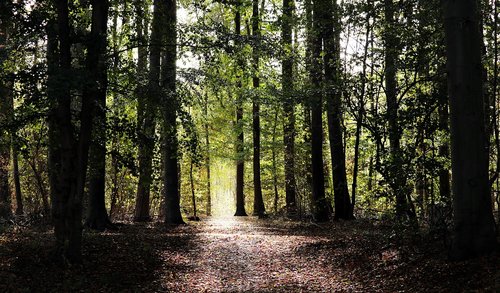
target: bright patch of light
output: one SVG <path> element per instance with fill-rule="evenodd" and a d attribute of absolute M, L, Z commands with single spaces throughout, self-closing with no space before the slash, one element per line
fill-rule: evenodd
<path fill-rule="evenodd" d="M 233 161 L 226 159 L 216 159 L 211 165 L 211 172 L 212 176 L 211 181 L 212 207 L 212 215 L 216 217 L 229 217 L 233 215 L 235 211 L 235 199 L 236 177 L 235 179 L 236 169 Z"/>

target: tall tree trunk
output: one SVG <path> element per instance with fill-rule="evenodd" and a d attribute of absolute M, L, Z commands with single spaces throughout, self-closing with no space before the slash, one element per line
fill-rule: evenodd
<path fill-rule="evenodd" d="M 140 44 L 139 43 L 137 68 L 139 79 L 139 85 L 137 89 L 137 123 L 139 174 L 139 180 L 137 189 L 134 216 L 134 221 L 150 221 L 150 190 L 152 182 L 152 161 L 155 142 L 156 107 L 154 94 L 148 93 L 142 83 L 146 79 L 147 63 L 147 35 L 148 29 L 147 16 L 147 7 L 142 0 L 136 0 L 137 22 L 137 33 Z M 153 31 L 151 40 L 152 48 L 162 41 L 158 38 L 161 28 L 158 20 L 153 20 Z M 151 67 L 150 76 L 154 81 L 158 82 L 159 76 L 151 76 L 151 74 L 158 75 L 158 70 Z M 159 49 L 155 48 L 154 54 L 158 54 L 158 56 L 151 56 L 151 60 L 155 58 L 159 58 Z M 153 17 L 158 18 L 157 13 Z M 152 61 L 151 66 L 155 65 Z"/>
<path fill-rule="evenodd" d="M 277 159 L 276 150 L 277 129 L 278 117 L 278 108 L 276 108 L 274 116 L 273 126 L 272 137 L 272 162 L 273 178 L 274 200 L 273 206 L 274 208 L 274 213 L 277 213 L 278 211 L 279 194 L 278 189 Z"/>
<path fill-rule="evenodd" d="M 105 66 L 105 38 L 100 38 L 89 47 L 87 58 L 87 67 L 89 74 L 89 84 L 85 86 L 82 99 L 79 123 L 79 132 L 75 134 L 75 128 L 72 123 L 71 106 L 71 87 L 73 83 L 72 66 L 69 13 L 68 0 L 56 0 L 55 5 L 57 13 L 57 28 L 59 44 L 58 56 L 54 60 L 53 40 L 50 40 L 48 59 L 50 63 L 58 59 L 58 67 L 56 72 L 49 70 L 48 92 L 51 99 L 54 103 L 49 118 L 51 129 L 49 129 L 52 144 L 51 161 L 50 165 L 54 168 L 55 181 L 51 184 L 52 212 L 56 242 L 56 254 L 72 263 L 81 262 L 81 251 L 82 229 L 81 217 L 82 209 L 82 200 L 86 178 L 90 143 L 91 139 L 93 114 L 97 97 L 105 91 L 105 84 L 99 83 L 106 79 L 102 76 Z M 108 13 L 108 2 L 93 0 L 92 5 L 92 36 L 98 31 L 106 30 L 106 22 L 101 15 Z"/>
<path fill-rule="evenodd" d="M 36 157 L 35 156 L 31 162 L 31 159 L 28 163 L 30 166 L 33 172 L 38 189 L 42 201 L 43 211 L 43 215 L 45 216 L 49 216 L 50 210 L 50 208 L 48 198 L 48 191 L 41 173 L 42 167 L 41 168 L 42 162 L 38 161 Z"/>
<path fill-rule="evenodd" d="M 265 209 L 262 192 L 261 179 L 260 152 L 261 148 L 260 137 L 260 95 L 259 88 L 260 86 L 259 71 L 260 39 L 261 35 L 260 28 L 259 5 L 258 0 L 252 0 L 252 32 L 254 40 L 254 45 L 252 54 L 253 70 L 253 77 L 252 79 L 254 91 L 252 105 L 253 127 L 253 169 L 254 191 L 254 209 L 253 214 L 257 216 L 261 216 L 265 213 Z"/>
<path fill-rule="evenodd" d="M 13 175 L 15 189 L 16 207 L 16 215 L 20 215 L 24 214 L 24 210 L 22 194 L 21 188 L 19 168 L 19 163 L 18 156 L 19 156 L 16 143 L 15 142 L 16 132 L 14 131 L 11 138 L 12 142 L 11 144 L 12 152 Z M 13 111 L 13 108 L 10 109 Z"/>
<path fill-rule="evenodd" d="M 354 209 L 356 201 L 357 181 L 358 177 L 360 152 L 359 150 L 360 146 L 360 142 L 362 131 L 362 126 L 365 110 L 365 97 L 366 93 L 367 73 L 367 62 L 370 43 L 371 27 L 370 21 L 372 13 L 368 12 L 366 16 L 366 38 L 365 42 L 362 62 L 361 83 L 361 91 L 358 102 L 358 107 L 356 123 L 355 143 L 354 150 L 354 156 L 353 177 L 351 195 L 351 215 L 354 216 Z M 368 11 L 372 11 L 373 7 L 371 1 L 368 1 Z"/>
<path fill-rule="evenodd" d="M 311 97 L 312 123 L 311 127 L 312 171 L 312 180 L 313 186 L 312 199 L 314 219 L 319 222 L 327 221 L 330 215 L 328 204 L 325 194 L 325 180 L 323 158 L 323 138 L 322 115 L 323 111 L 322 102 L 323 102 L 321 86 L 322 80 L 322 68 L 321 59 L 322 44 L 321 35 L 322 27 L 321 22 L 325 7 L 324 0 L 317 0 L 313 2 L 313 23 L 311 41 L 312 54 L 310 78 L 314 92 Z"/>
<path fill-rule="evenodd" d="M 448 97 L 446 89 L 446 81 L 443 77 L 439 82 L 438 94 L 439 100 L 438 112 L 439 116 L 439 129 L 445 133 L 449 133 L 449 122 L 448 101 Z M 449 169 L 444 165 L 439 167 L 439 191 L 441 200 L 442 200 L 451 206 L 451 198 L 450 175 Z M 438 152 L 439 156 L 443 159 L 449 159 L 450 157 L 449 145 L 446 139 L 439 146 Z M 445 72 L 444 70 L 441 72 Z"/>
<path fill-rule="evenodd" d="M 352 219 L 353 217 L 348 189 L 348 185 L 346 171 L 342 121 L 342 102 L 341 79 L 340 52 L 340 24 L 338 8 L 336 2 L 329 1 L 325 1 L 325 6 L 322 33 L 324 45 L 325 88 L 325 93 L 327 101 L 327 113 L 330 148 L 332 163 L 332 168 L 335 208 L 335 219 Z"/>
<path fill-rule="evenodd" d="M 310 198 L 312 190 L 311 157 L 311 102 L 308 95 L 305 94 L 302 102 L 303 106 L 303 115 L 304 119 L 303 128 L 303 138 L 305 150 L 304 158 L 303 159 L 305 163 L 303 172 L 304 172 L 306 188 L 307 188 L 306 198 Z M 306 41 L 305 64 L 306 72 L 311 72 L 312 68 L 311 66 L 312 62 L 312 39 L 314 35 L 312 28 L 313 24 L 312 13 L 312 0 L 306 0 L 304 4 L 305 8 L 306 28 Z M 308 85 L 312 84 L 309 75 Z"/>
<path fill-rule="evenodd" d="M 189 171 L 190 179 L 190 183 L 192 200 L 193 210 L 193 216 L 194 220 L 198 220 L 197 215 L 197 207 L 196 202 L 195 189 L 193 172 L 193 168 L 194 166 L 192 158 L 190 161 L 190 173 Z"/>
<path fill-rule="evenodd" d="M 237 72 L 238 86 L 237 84 L 238 89 L 236 105 L 236 131 L 237 133 L 236 146 L 236 209 L 235 216 L 247 216 L 245 209 L 244 190 L 244 143 L 243 120 L 242 79 L 242 76 Z M 235 34 L 238 39 L 241 32 L 241 3 L 238 2 L 235 9 Z M 237 71 L 242 69 L 242 60 L 237 60 L 238 67 Z M 236 47 L 240 47 L 241 43 L 239 39 L 235 40 Z"/>
<path fill-rule="evenodd" d="M 164 156 L 164 177 L 165 217 L 165 223 L 170 224 L 184 224 L 180 209 L 178 154 L 177 123 L 176 122 L 177 112 L 180 106 L 176 90 L 177 32 L 177 9 L 176 0 L 167 0 L 159 7 L 164 7 L 165 20 L 159 24 L 163 26 L 164 32 L 165 49 L 164 53 L 161 76 L 162 80 L 161 84 L 164 91 L 162 105 L 163 122 Z"/>
<path fill-rule="evenodd" d="M 211 191 L 211 178 L 210 155 L 210 138 L 209 134 L 208 113 L 208 107 L 209 101 L 208 94 L 206 94 L 204 104 L 204 112 L 205 122 L 204 126 L 205 134 L 205 141 L 206 149 L 205 160 L 205 164 L 207 180 L 206 195 L 207 199 L 206 210 L 207 216 L 211 216 L 212 212 Z"/>
<path fill-rule="evenodd" d="M 396 200 L 396 214 L 399 220 L 403 220 L 406 216 L 410 216 L 409 213 L 407 198 L 407 185 L 406 178 L 402 164 L 403 164 L 402 152 L 400 144 L 401 132 L 398 122 L 398 115 L 397 82 L 396 75 L 397 71 L 398 49 L 399 45 L 395 29 L 396 22 L 395 15 L 396 6 L 392 0 L 384 0 L 384 4 L 385 26 L 384 30 L 385 52 L 385 89 L 387 104 L 387 115 L 390 147 L 391 165 L 389 173 L 390 179 L 390 185 Z"/>
<path fill-rule="evenodd" d="M 85 224 L 90 228 L 101 231 L 112 226 L 107 213 L 105 205 L 106 146 L 106 109 L 107 77 L 107 69 L 105 57 L 107 44 L 107 30 L 108 12 L 109 8 L 106 1 L 94 0 L 92 12 L 92 26 L 91 33 L 88 45 L 87 68 L 92 77 L 92 87 L 88 89 L 89 93 L 96 102 L 96 107 L 94 112 L 92 140 L 90 149 L 89 172 L 89 203 L 87 219 Z"/>
<path fill-rule="evenodd" d="M 455 1 L 447 0 L 443 2 L 445 33 L 447 56 L 448 87 L 451 115 L 451 131 L 452 177 L 454 220 L 452 251 L 452 256 L 461 259 L 484 254 L 493 251 L 496 247 L 495 225 L 492 210 L 492 204 L 489 191 L 487 137 L 484 121 L 484 93 L 482 75 L 481 50 L 482 42 L 479 27 L 479 20 L 478 1 L 473 0 Z"/>
<path fill-rule="evenodd" d="M 7 72 L 3 70 L 0 73 L 0 218 L 9 218 L 12 214 L 10 202 L 11 193 L 9 183 L 10 148 L 9 128 L 13 126 L 10 125 L 11 115 L 9 102 L 12 98 L 11 84 L 8 80 Z M 9 55 L 8 49 L 9 17 L 6 12 L 5 13 L 0 14 L 0 68 L 4 68 L 4 63 L 7 62 Z M 10 1 L 5 1 L 0 4 L 0 10 L 5 11 L 11 11 Z"/>
<path fill-rule="evenodd" d="M 282 38 L 282 46 L 284 50 L 282 64 L 282 84 L 283 98 L 284 120 L 285 172 L 285 196 L 287 212 L 289 216 L 296 215 L 296 193 L 295 170 L 295 120 L 294 107 L 293 84 L 293 57 L 292 32 L 292 28 L 294 9 L 294 0 L 283 0 Z"/>

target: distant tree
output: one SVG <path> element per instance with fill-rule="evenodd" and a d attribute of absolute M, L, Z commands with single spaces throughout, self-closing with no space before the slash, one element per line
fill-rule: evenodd
<path fill-rule="evenodd" d="M 484 121 L 484 93 L 483 89 L 482 42 L 480 27 L 479 1 L 474 0 L 454 1 L 448 0 L 442 2 L 443 6 L 447 56 L 448 90 L 450 102 L 452 171 L 452 177 L 454 220 L 452 251 L 452 256 L 461 259 L 484 254 L 493 251 L 496 247 L 495 225 L 492 210 L 492 204 L 489 189 L 487 134 Z"/>

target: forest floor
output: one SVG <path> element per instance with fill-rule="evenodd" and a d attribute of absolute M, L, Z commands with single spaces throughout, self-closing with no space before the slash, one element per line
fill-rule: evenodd
<path fill-rule="evenodd" d="M 407 233 L 405 237 L 398 237 L 391 226 L 361 220 L 320 224 L 249 218 L 203 218 L 201 222 L 191 222 L 187 225 L 166 228 L 160 223 L 136 224 L 126 224 L 117 231 L 101 233 L 84 231 L 84 264 L 63 268 L 51 261 L 50 254 L 53 237 L 51 229 L 15 226 L 0 231 L 0 292 L 365 292 L 458 292 L 465 291 L 500 292 L 500 258 L 498 254 L 469 261 L 453 262 L 447 260 L 443 240 L 438 237 L 411 235 Z"/>

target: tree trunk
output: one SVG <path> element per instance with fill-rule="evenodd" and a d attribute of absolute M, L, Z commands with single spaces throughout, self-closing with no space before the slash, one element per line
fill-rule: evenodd
<path fill-rule="evenodd" d="M 105 80 L 102 75 L 102 68 L 105 68 L 105 38 L 100 38 L 89 47 L 87 58 L 87 64 L 90 80 L 83 93 L 79 122 L 80 126 L 75 138 L 75 128 L 72 123 L 71 104 L 71 86 L 73 82 L 70 31 L 68 0 L 56 0 L 55 5 L 57 13 L 57 28 L 59 44 L 59 51 L 57 56 L 55 55 L 54 36 L 49 26 L 49 44 L 48 57 L 49 67 L 48 93 L 51 101 L 53 101 L 49 119 L 49 136 L 51 140 L 51 162 L 53 181 L 51 185 L 52 211 L 56 241 L 56 255 L 72 263 L 81 262 L 81 251 L 82 229 L 81 217 L 82 209 L 82 200 L 86 178 L 89 149 L 93 125 L 92 121 L 95 103 L 100 93 L 105 92 L 105 85 L 99 82 Z M 95 36 L 97 31 L 105 30 L 107 22 L 101 16 L 107 13 L 109 2 L 93 0 L 92 5 L 92 29 L 91 34 Z M 54 61 L 58 60 L 58 68 L 54 68 Z"/>
<path fill-rule="evenodd" d="M 105 205 L 106 146 L 106 109 L 107 77 L 107 70 L 105 57 L 107 44 L 107 38 L 108 4 L 104 1 L 94 0 L 92 12 L 92 24 L 91 33 L 88 45 L 87 66 L 87 70 L 91 73 L 92 79 L 92 87 L 87 90 L 92 100 L 96 101 L 96 107 L 94 112 L 92 140 L 90 151 L 89 170 L 89 203 L 87 219 L 85 224 L 90 228 L 101 231 L 112 226 L 107 213 Z"/>
<path fill-rule="evenodd" d="M 409 213 L 407 198 L 407 185 L 405 173 L 403 167 L 402 151 L 400 146 L 401 130 L 398 124 L 398 111 L 397 88 L 397 81 L 396 77 L 397 69 L 398 49 L 399 45 L 395 29 L 396 22 L 394 18 L 396 7 L 392 0 L 384 0 L 385 27 L 384 30 L 385 52 L 385 89 L 387 104 L 387 114 L 391 160 L 389 173 L 390 179 L 390 185 L 396 200 L 396 215 L 400 221 L 407 216 L 411 217 Z"/>
<path fill-rule="evenodd" d="M 282 64 L 282 81 L 284 120 L 285 172 L 285 199 L 288 216 L 296 215 L 296 193 L 295 170 L 295 122 L 293 88 L 293 56 L 292 33 L 292 28 L 294 9 L 294 5 L 293 0 L 283 0 L 282 38 L 282 45 L 284 50 Z"/>
<path fill-rule="evenodd" d="M 235 216 L 248 216 L 245 210 L 244 191 L 244 143 L 243 120 L 243 114 L 242 85 L 241 76 L 238 72 L 237 76 L 238 82 L 238 89 L 236 105 L 236 131 L 237 133 L 236 146 L 236 209 Z M 238 38 L 241 33 L 241 3 L 238 2 L 236 7 L 235 16 L 235 34 Z M 243 69 L 241 59 L 237 61 L 238 66 L 237 70 Z M 241 45 L 239 39 L 235 40 L 236 48 Z"/>
<path fill-rule="evenodd" d="M 32 162 L 28 162 L 33 172 L 36 182 L 40 196 L 42 201 L 43 211 L 43 215 L 45 216 L 49 216 L 50 210 L 50 208 L 48 198 L 48 192 L 41 173 L 41 162 L 38 162 L 39 164 L 37 168 L 37 159 L 38 158 L 34 157 Z"/>
<path fill-rule="evenodd" d="M 365 97 L 366 93 L 367 73 L 366 71 L 367 67 L 367 62 L 370 42 L 371 28 L 370 20 L 372 15 L 369 12 L 366 17 L 366 38 L 364 48 L 362 64 L 361 81 L 361 92 L 359 97 L 358 106 L 358 110 L 356 122 L 355 144 L 354 149 L 354 156 L 353 177 L 351 195 L 351 215 L 354 216 L 354 209 L 356 201 L 357 181 L 358 177 L 360 152 L 359 150 L 360 146 L 360 142 L 362 131 L 362 126 L 365 110 Z M 368 1 L 369 9 L 370 12 L 373 8 L 371 1 Z"/>
<path fill-rule="evenodd" d="M 353 219 L 347 181 L 345 159 L 343 136 L 342 117 L 342 97 L 341 84 L 340 47 L 340 22 L 337 4 L 330 1 L 325 1 L 325 5 L 322 34 L 324 45 L 325 90 L 327 102 L 327 109 L 328 127 L 332 165 L 333 184 L 335 204 L 335 219 Z"/>
<path fill-rule="evenodd" d="M 273 205 L 274 209 L 274 213 L 277 213 L 278 209 L 279 196 L 278 187 L 277 163 L 276 146 L 277 131 L 278 115 L 278 107 L 275 111 L 273 126 L 272 137 L 272 161 L 273 179 L 274 199 L 274 203 Z"/>
<path fill-rule="evenodd" d="M 192 199 L 193 211 L 193 216 L 194 220 L 198 220 L 197 215 L 197 209 L 196 202 L 195 189 L 193 171 L 193 161 L 191 158 L 190 163 L 190 183 Z"/>
<path fill-rule="evenodd" d="M 165 224 L 184 224 L 180 209 L 178 154 L 177 126 L 176 122 L 177 112 L 180 106 L 176 90 L 177 30 L 177 9 L 176 0 L 167 0 L 159 6 L 163 8 L 165 19 L 159 25 L 163 25 L 164 33 L 165 48 L 163 59 L 162 70 L 161 74 L 162 78 L 161 86 L 164 91 L 162 103 L 163 125 L 163 139 L 165 140 L 163 152 L 164 156 L 164 176 L 165 218 Z"/>
<path fill-rule="evenodd" d="M 261 179 L 260 152 L 261 147 L 260 138 L 260 95 L 259 91 L 260 83 L 259 74 L 260 36 L 261 38 L 260 27 L 259 6 L 258 0 L 252 0 L 252 32 L 254 40 L 254 45 L 252 54 L 253 70 L 253 77 L 252 79 L 254 91 L 252 105 L 253 127 L 253 169 L 254 191 L 254 208 L 253 215 L 257 216 L 261 216 L 265 213 L 265 209 L 262 192 Z"/>
<path fill-rule="evenodd" d="M 210 156 L 210 139 L 209 135 L 208 112 L 208 106 L 209 102 L 208 95 L 209 94 L 205 95 L 204 112 L 205 122 L 204 126 L 205 134 L 206 154 L 205 155 L 205 165 L 207 176 L 207 184 L 206 195 L 207 199 L 206 210 L 207 216 L 211 216 L 212 213 L 211 208 L 212 210 L 211 195 L 211 179 Z"/>
<path fill-rule="evenodd" d="M 452 251 L 452 257 L 462 259 L 492 252 L 496 247 L 495 225 L 491 207 L 492 203 L 489 191 L 487 137 L 484 121 L 484 98 L 482 74 L 481 51 L 482 41 L 480 36 L 478 2 L 474 0 L 454 1 L 443 1 L 445 33 L 447 56 L 448 87 L 451 115 L 451 131 L 452 177 L 454 220 Z"/>
<path fill-rule="evenodd" d="M 24 213 L 23 201 L 20 181 L 18 154 L 17 145 L 16 145 L 14 137 L 15 137 L 15 132 L 13 132 L 12 137 L 12 144 L 11 142 L 12 148 L 12 153 L 13 175 L 15 189 L 16 207 L 16 214 L 19 215 L 25 214 Z"/>
<path fill-rule="evenodd" d="M 321 16 L 325 9 L 323 1 L 313 1 L 313 23 L 311 40 L 312 56 L 310 77 L 314 91 L 311 98 L 312 121 L 311 130 L 312 180 L 313 186 L 312 199 L 314 219 L 319 222 L 328 221 L 330 214 L 327 201 L 325 195 L 325 182 L 323 158 L 323 136 L 322 117 L 323 109 L 322 104 L 323 100 L 321 87 L 322 79 L 321 50 L 322 50 L 321 29 Z"/>
<path fill-rule="evenodd" d="M 11 193 L 9 182 L 10 148 L 9 130 L 11 117 L 9 102 L 12 98 L 11 84 L 8 80 L 7 72 L 3 71 L 0 74 L 0 218 L 9 218 L 12 214 L 10 201 Z M 8 40 L 9 18 L 6 14 L 0 14 L 0 68 L 4 68 L 4 62 L 6 62 L 9 56 L 8 47 Z M 0 9 L 3 11 L 10 11 L 10 4 L 7 0 L 5 3 L 0 4 Z"/>
<path fill-rule="evenodd" d="M 141 0 L 136 0 L 137 20 L 137 33 L 140 44 L 139 44 L 137 69 L 139 77 L 139 85 L 137 89 L 137 125 L 138 147 L 139 173 L 139 180 L 137 189 L 134 216 L 134 221 L 150 221 L 150 190 L 152 182 L 152 161 L 155 142 L 156 112 L 155 93 L 151 91 L 147 92 L 142 83 L 146 78 L 147 64 L 147 35 L 148 29 L 146 13 L 147 13 L 147 6 L 143 4 Z M 153 30 L 151 39 L 150 72 L 150 89 L 158 88 L 159 76 L 159 68 L 152 68 L 159 65 L 159 61 L 154 60 L 155 58 L 159 60 L 160 51 L 157 44 L 161 42 L 159 38 L 161 29 L 161 25 L 158 19 L 160 17 L 155 12 L 153 23 Z"/>

